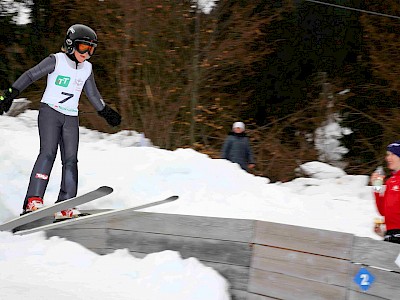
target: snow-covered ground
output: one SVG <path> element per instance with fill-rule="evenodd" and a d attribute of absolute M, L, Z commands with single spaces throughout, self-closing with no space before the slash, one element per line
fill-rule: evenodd
<path fill-rule="evenodd" d="M 123 131 L 112 135 L 81 128 L 79 155 L 79 195 L 103 185 L 114 187 L 114 192 L 108 196 L 79 207 L 83 209 L 101 208 L 110 209 L 126 208 L 165 198 L 171 195 L 180 195 L 177 201 L 145 210 L 155 212 L 262 220 L 350 233 L 360 236 L 381 239 L 373 231 L 373 221 L 377 214 L 367 175 L 347 175 L 340 169 L 317 162 L 310 162 L 300 167 L 308 176 L 285 183 L 270 183 L 268 178 L 255 176 L 240 169 L 237 165 L 221 159 L 212 159 L 191 149 L 165 150 L 152 147 L 151 142 L 136 132 Z M 57 237 L 46 240 L 42 232 L 26 236 L 17 236 L 0 231 L 0 292 L 4 299 L 31 299 L 66 299 L 73 296 L 77 299 L 183 299 L 229 299 L 227 282 L 215 271 L 201 264 L 196 258 L 182 259 L 178 253 L 171 251 L 151 254 L 142 259 L 136 258 L 123 249 L 102 257 L 76 244 Z M 39 149 L 39 142 L 36 120 L 38 111 L 29 110 L 17 117 L 0 116 L 0 222 L 10 219 L 20 214 L 30 174 Z M 54 165 L 45 197 L 45 204 L 52 204 L 57 198 L 61 175 L 61 164 L 59 156 Z"/>

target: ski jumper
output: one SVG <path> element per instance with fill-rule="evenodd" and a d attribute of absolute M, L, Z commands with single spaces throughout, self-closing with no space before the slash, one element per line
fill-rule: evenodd
<path fill-rule="evenodd" d="M 51 55 L 19 77 L 12 87 L 21 91 L 40 78 L 47 75 L 47 86 L 43 94 L 39 110 L 38 125 L 40 140 L 40 151 L 32 171 L 23 207 L 25 209 L 29 197 L 44 197 L 50 175 L 59 146 L 62 163 L 62 177 L 59 195 L 56 203 L 76 196 L 77 192 L 78 177 L 77 158 L 79 139 L 79 130 L 78 109 L 79 99 L 83 89 L 97 111 L 101 111 L 105 106 L 95 83 L 92 71 L 92 65 L 87 61 L 80 63 L 73 61 L 64 53 L 57 53 Z"/>
<path fill-rule="evenodd" d="M 376 192 L 374 194 L 377 208 L 380 214 L 385 217 L 386 228 L 387 230 L 387 235 L 391 235 L 395 236 L 400 233 L 400 171 L 396 171 L 398 172 L 393 173 L 391 177 L 386 181 L 386 188 L 384 194 L 382 195 Z M 400 240 L 400 234 L 399 237 L 399 242 Z"/>

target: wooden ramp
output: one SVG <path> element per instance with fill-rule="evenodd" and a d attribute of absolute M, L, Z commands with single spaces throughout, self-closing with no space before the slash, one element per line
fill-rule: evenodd
<path fill-rule="evenodd" d="M 356 237 L 350 234 L 253 220 L 192 216 L 140 212 L 127 210 L 105 213 L 67 223 L 56 223 L 45 228 L 47 236 L 60 236 L 79 243 L 100 254 L 107 254 L 117 249 L 126 248 L 137 257 L 142 257 L 149 253 L 171 250 L 180 252 L 183 258 L 195 257 L 203 263 L 215 269 L 230 282 L 232 299 L 264 300 L 269 299 L 291 299 L 296 300 L 327 299 L 371 300 L 400 299 L 400 269 L 394 262 L 400 252 L 400 245 Z M 374 277 L 374 281 L 365 292 L 355 281 L 356 274 L 362 269 Z"/>

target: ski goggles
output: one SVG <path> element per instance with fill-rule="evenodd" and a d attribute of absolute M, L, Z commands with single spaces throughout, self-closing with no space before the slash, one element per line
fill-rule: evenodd
<path fill-rule="evenodd" d="M 80 53 L 81 54 L 85 54 L 86 52 L 91 56 L 94 54 L 96 46 L 98 45 L 86 42 L 77 42 L 76 41 L 75 46 L 76 51 Z"/>

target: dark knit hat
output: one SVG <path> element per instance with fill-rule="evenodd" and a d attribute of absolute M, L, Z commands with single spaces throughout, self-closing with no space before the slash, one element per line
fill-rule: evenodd
<path fill-rule="evenodd" d="M 387 151 L 389 151 L 397 156 L 399 156 L 400 158 L 400 141 L 396 141 L 392 143 L 387 146 Z"/>

